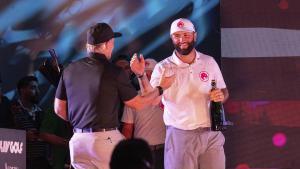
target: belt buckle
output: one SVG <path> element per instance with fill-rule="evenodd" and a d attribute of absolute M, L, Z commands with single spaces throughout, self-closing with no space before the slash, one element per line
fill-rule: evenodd
<path fill-rule="evenodd" d="M 211 131 L 211 128 L 209 127 L 202 127 L 198 128 L 199 130 L 198 131 L 202 132 L 207 131 Z"/>

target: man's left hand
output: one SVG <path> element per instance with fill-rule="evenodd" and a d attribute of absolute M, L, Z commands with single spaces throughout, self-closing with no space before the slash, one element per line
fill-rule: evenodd
<path fill-rule="evenodd" d="M 211 91 L 209 95 L 210 96 L 210 100 L 216 102 L 223 102 L 225 98 L 224 94 L 221 89 L 216 89 L 212 91 Z"/>

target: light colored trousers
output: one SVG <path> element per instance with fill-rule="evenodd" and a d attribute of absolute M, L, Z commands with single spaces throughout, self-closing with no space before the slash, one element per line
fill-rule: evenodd
<path fill-rule="evenodd" d="M 99 132 L 87 133 L 74 133 L 74 134 L 69 143 L 70 151 L 71 165 L 76 169 L 110 169 L 109 164 L 112 153 L 114 148 L 120 141 L 124 139 L 124 137 L 117 129 L 112 131 Z"/>
<path fill-rule="evenodd" d="M 165 169 L 225 169 L 225 157 L 224 150 L 223 146 L 225 141 L 224 135 L 220 132 L 215 132 L 208 129 L 199 128 L 194 130 L 182 130 L 169 126 L 167 128 L 165 144 L 165 152 L 164 161 Z"/>

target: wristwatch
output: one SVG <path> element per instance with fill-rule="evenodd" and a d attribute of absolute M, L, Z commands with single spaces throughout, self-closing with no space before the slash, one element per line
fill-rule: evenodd
<path fill-rule="evenodd" d="M 159 96 L 163 94 L 163 88 L 160 86 L 156 86 L 157 89 L 158 87 L 159 95 Z"/>
<path fill-rule="evenodd" d="M 137 75 L 138 78 L 142 78 L 143 77 L 145 73 L 140 74 L 142 75 Z"/>

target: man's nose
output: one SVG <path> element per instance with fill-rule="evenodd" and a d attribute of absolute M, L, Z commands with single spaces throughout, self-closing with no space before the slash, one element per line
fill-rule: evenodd
<path fill-rule="evenodd" d="M 183 37 L 179 37 L 179 42 L 183 42 Z"/>
<path fill-rule="evenodd" d="M 180 37 L 179 40 L 180 43 L 185 43 L 186 41 L 186 39 L 184 37 Z"/>

